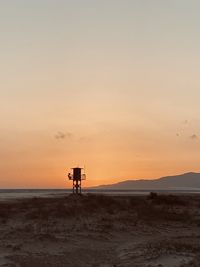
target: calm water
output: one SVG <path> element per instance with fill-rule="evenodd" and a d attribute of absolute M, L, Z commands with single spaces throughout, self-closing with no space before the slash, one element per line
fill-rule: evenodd
<path fill-rule="evenodd" d="M 42 197 L 62 196 L 73 193 L 71 189 L 1 189 L 0 192 L 0 200 L 9 199 L 21 198 Z M 148 190 L 105 190 L 89 189 L 85 189 L 87 190 L 83 190 L 83 194 L 92 193 L 98 194 L 115 195 L 133 195 L 131 196 L 138 195 L 147 195 L 151 192 L 156 192 L 162 194 L 199 194 L 200 190 Z"/>

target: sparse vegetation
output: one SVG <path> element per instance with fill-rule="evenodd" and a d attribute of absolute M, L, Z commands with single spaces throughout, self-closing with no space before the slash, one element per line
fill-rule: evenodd
<path fill-rule="evenodd" d="M 128 197 L 124 196 L 120 197 L 90 194 L 86 195 L 78 196 L 69 195 L 68 197 L 60 198 L 37 198 L 21 200 L 16 202 L 0 203 L 0 220 L 7 220 L 13 218 L 14 216 L 19 217 L 24 217 L 29 220 L 44 220 L 64 218 L 67 219 L 78 217 L 80 216 L 85 217 L 90 217 L 97 214 L 104 214 L 104 216 L 109 216 L 117 214 L 127 217 L 137 214 L 138 220 L 153 221 L 151 220 L 160 221 L 164 220 L 175 221 L 184 220 L 185 223 L 189 217 L 193 222 L 199 222 L 200 215 L 199 211 L 190 216 L 191 206 L 198 211 L 199 208 L 200 198 L 192 196 L 188 196 L 160 195 L 152 193 L 147 197 L 142 196 L 138 197 L 136 196 Z"/>
<path fill-rule="evenodd" d="M 45 251 L 43 256 L 31 258 L 32 252 L 29 251 L 28 256 L 23 258 L 18 253 L 27 249 L 23 244 L 35 243 L 38 247 L 41 244 L 51 244 L 59 245 L 64 248 L 68 248 L 64 244 L 70 244 L 75 238 L 79 239 L 82 235 L 82 240 L 91 240 L 86 246 L 90 246 L 94 241 L 103 244 L 95 252 L 92 257 L 88 257 L 88 263 L 96 255 L 97 251 L 104 249 L 104 245 L 113 253 L 113 247 L 116 241 L 108 242 L 120 235 L 122 239 L 126 236 L 131 239 L 132 235 L 139 234 L 145 238 L 145 232 L 149 238 L 143 243 L 139 243 L 135 249 L 131 250 L 127 255 L 129 263 L 134 259 L 134 266 L 144 266 L 140 262 L 157 260 L 164 255 L 189 255 L 190 265 L 186 262 L 182 264 L 183 267 L 194 266 L 199 266 L 199 254 L 200 248 L 199 244 L 200 210 L 200 197 L 191 195 L 184 196 L 162 195 L 152 193 L 148 196 L 109 196 L 92 194 L 75 196 L 71 195 L 64 197 L 23 199 L 11 202 L 0 202 L 0 223 L 2 231 L 1 244 L 5 244 L 5 248 L 12 251 L 12 259 L 21 266 L 35 266 L 30 264 L 30 260 L 33 262 L 38 262 L 38 266 L 44 263 L 44 258 L 49 266 L 84 266 L 72 256 L 74 262 L 68 262 L 68 258 L 63 256 L 56 256 L 52 262 L 45 258 Z M 195 229 L 195 235 L 184 237 L 188 229 Z M 133 265 L 126 265 L 123 259 L 118 259 L 119 267 Z M 162 237 L 162 231 L 171 231 L 173 236 L 167 235 Z M 114 266 L 109 255 L 102 253 L 106 255 L 110 266 Z M 57 265 L 55 264 L 62 259 L 63 265 Z M 81 256 L 84 262 L 87 252 Z M 93 247 L 90 247 L 88 253 L 92 253 Z M 177 234 L 175 228 L 179 230 L 179 237 Z M 88 266 L 100 266 L 92 264 Z M 77 265 L 72 265 L 75 261 Z M 94 259 L 98 262 L 99 258 Z M 101 260 L 105 258 L 102 256 Z"/>

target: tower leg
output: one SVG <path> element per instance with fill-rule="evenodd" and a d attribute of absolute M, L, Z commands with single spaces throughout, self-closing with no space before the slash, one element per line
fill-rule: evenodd
<path fill-rule="evenodd" d="M 78 194 L 79 184 L 77 179 L 76 182 L 76 194 Z"/>
<path fill-rule="evenodd" d="M 81 194 L 82 193 L 81 180 L 73 180 L 73 194 Z"/>

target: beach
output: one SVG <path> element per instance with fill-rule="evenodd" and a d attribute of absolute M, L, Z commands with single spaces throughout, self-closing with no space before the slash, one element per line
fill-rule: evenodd
<path fill-rule="evenodd" d="M 145 196 L 111 196 L 93 194 L 57 196 L 21 198 L 0 201 L 0 266 L 38 267 L 55 266 L 84 266 L 91 267 L 95 266 L 108 267 L 137 267 L 148 266 L 179 267 L 200 266 L 200 246 L 199 241 L 200 219 L 199 203 L 200 199 L 199 195 L 158 195 L 154 193 Z"/>

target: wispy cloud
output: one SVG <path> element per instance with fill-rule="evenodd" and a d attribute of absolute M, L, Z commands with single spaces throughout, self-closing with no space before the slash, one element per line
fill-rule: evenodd
<path fill-rule="evenodd" d="M 64 132 L 58 131 L 56 135 L 55 134 L 55 139 L 59 140 L 63 140 L 67 138 L 72 138 L 73 136 L 73 134 L 69 132 Z"/>
<path fill-rule="evenodd" d="M 184 125 L 188 125 L 189 123 L 189 121 L 188 120 L 184 120 L 183 123 Z"/>
<path fill-rule="evenodd" d="M 195 134 L 194 134 L 190 136 L 190 139 L 193 140 L 197 140 L 198 138 L 199 137 Z"/>

